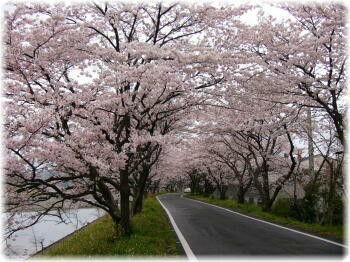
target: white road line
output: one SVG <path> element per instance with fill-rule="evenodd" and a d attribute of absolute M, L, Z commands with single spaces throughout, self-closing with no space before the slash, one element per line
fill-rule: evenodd
<path fill-rule="evenodd" d="M 192 261 L 196 262 L 198 261 L 196 257 L 192 251 L 188 243 L 179 229 L 175 222 L 175 221 L 169 211 L 165 206 L 160 200 L 157 195 L 156 197 L 157 199 L 163 208 L 166 212 L 175 231 L 178 237 L 185 252 L 189 260 Z"/>
<path fill-rule="evenodd" d="M 257 221 L 274 226 L 280 228 L 287 230 L 303 235 L 310 237 L 327 242 L 332 244 L 346 248 L 347 248 L 347 246 L 330 240 L 326 239 L 313 235 L 296 230 L 279 225 L 269 222 L 252 217 L 242 214 L 238 212 L 233 211 L 229 209 L 225 208 L 215 205 L 211 204 L 201 201 L 189 198 L 187 198 L 187 199 L 208 205 L 221 209 L 225 210 L 232 213 Z"/>

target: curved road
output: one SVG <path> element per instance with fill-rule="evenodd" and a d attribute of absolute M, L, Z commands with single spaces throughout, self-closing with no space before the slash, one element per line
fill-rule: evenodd
<path fill-rule="evenodd" d="M 180 194 L 168 194 L 157 196 L 161 203 L 171 217 L 172 223 L 175 222 L 175 229 L 181 242 L 187 255 L 191 254 L 195 256 L 222 255 L 309 255 L 316 256 L 320 255 L 324 256 L 333 255 L 339 256 L 344 254 L 344 245 L 330 241 L 321 238 L 285 228 L 271 223 L 264 222 L 258 219 L 250 218 L 244 215 L 198 201 L 182 197 Z"/>

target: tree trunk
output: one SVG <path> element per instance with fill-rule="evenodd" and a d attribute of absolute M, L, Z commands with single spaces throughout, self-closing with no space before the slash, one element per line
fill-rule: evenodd
<path fill-rule="evenodd" d="M 213 186 L 209 180 L 208 179 L 204 179 L 204 195 L 205 197 L 209 197 L 210 193 L 211 195 L 213 191 Z"/>
<path fill-rule="evenodd" d="M 244 202 L 244 194 L 241 193 L 243 192 L 238 192 L 237 195 L 237 199 L 238 203 L 243 204 Z"/>
<path fill-rule="evenodd" d="M 110 210 L 109 214 L 111 217 L 116 227 L 120 224 L 121 216 L 120 218 L 119 212 L 115 212 L 115 210 L 111 211 Z"/>
<path fill-rule="evenodd" d="M 262 204 L 262 210 L 266 212 L 271 210 L 272 204 L 272 203 L 270 200 L 270 188 L 268 176 L 268 165 L 264 159 L 264 161 L 262 167 L 262 176 L 263 180 L 262 185 L 262 189 L 263 195 L 261 196 Z"/>
<path fill-rule="evenodd" d="M 141 212 L 143 207 L 143 198 L 144 194 L 139 194 L 139 195 L 135 200 L 133 207 L 133 215 L 137 214 Z"/>
<path fill-rule="evenodd" d="M 244 197 L 245 193 L 244 189 L 243 182 L 242 180 L 239 180 L 239 184 L 240 183 L 238 187 L 237 198 L 238 203 L 243 204 L 244 202 Z"/>
<path fill-rule="evenodd" d="M 118 205 L 118 202 L 114 197 L 108 186 L 100 179 L 97 181 L 95 190 L 98 189 L 98 191 L 102 196 L 103 197 L 98 196 L 100 195 L 96 193 L 94 195 L 95 200 L 100 203 L 105 203 L 108 207 L 108 213 L 111 217 L 117 229 L 120 223 L 121 219 L 120 212 Z M 96 168 L 92 166 L 90 166 L 90 173 L 91 175 L 95 180 L 98 176 L 98 172 Z"/>
<path fill-rule="evenodd" d="M 226 196 L 227 186 L 220 186 L 222 187 L 218 187 L 218 188 L 220 192 L 220 198 L 221 200 L 225 200 L 226 198 Z"/>
<path fill-rule="evenodd" d="M 130 235 L 131 231 L 130 214 L 130 205 L 129 201 L 130 191 L 128 174 L 127 170 L 121 170 L 120 175 L 120 194 L 121 214 L 121 219 L 120 221 L 122 232 L 119 232 L 123 235 Z"/>
<path fill-rule="evenodd" d="M 244 197 L 249 188 L 250 188 L 253 181 L 253 180 L 252 176 L 248 181 L 248 182 L 244 187 L 244 183 L 243 180 L 239 180 L 240 185 L 239 186 L 237 195 L 237 199 L 238 203 L 243 204 L 244 202 Z"/>
<path fill-rule="evenodd" d="M 226 192 L 224 191 L 220 191 L 220 198 L 221 200 L 225 200 L 226 198 Z"/>
<path fill-rule="evenodd" d="M 287 129 L 286 125 L 284 125 L 284 129 L 286 130 L 286 134 L 290 145 L 289 157 L 290 157 L 292 163 L 288 172 L 284 177 L 283 175 L 283 181 L 281 181 L 279 185 L 276 188 L 272 195 L 273 196 L 268 195 L 268 202 L 266 206 L 268 212 L 269 211 L 270 211 L 273 204 L 277 197 L 285 182 L 289 180 L 292 175 L 297 164 L 295 158 L 293 154 L 294 149 L 294 145 L 290 134 Z M 268 170 L 268 165 L 266 170 L 267 172 Z"/>
<path fill-rule="evenodd" d="M 138 185 L 136 185 L 137 189 L 136 187 L 137 192 L 136 192 L 134 201 L 133 202 L 133 207 L 132 214 L 134 215 L 141 212 L 142 211 L 143 203 L 144 192 L 146 187 L 147 180 L 149 175 L 149 170 L 148 166 L 143 166 L 142 171 L 140 174 L 140 177 Z"/>
<path fill-rule="evenodd" d="M 267 212 L 271 211 L 272 204 L 271 201 L 269 201 L 263 200 L 262 207 L 262 211 Z"/>
<path fill-rule="evenodd" d="M 333 224 L 334 206 L 334 202 L 336 191 L 335 186 L 336 186 L 335 182 L 335 178 L 334 169 L 332 165 L 331 167 L 329 185 L 329 187 L 326 198 L 326 206 L 325 215 L 324 224 Z"/>
<path fill-rule="evenodd" d="M 145 178 L 143 173 L 142 175 L 139 187 L 134 200 L 133 205 L 133 212 L 132 210 L 133 215 L 134 215 L 141 212 L 143 207 L 143 202 L 145 194 L 146 183 L 148 175 Z"/>

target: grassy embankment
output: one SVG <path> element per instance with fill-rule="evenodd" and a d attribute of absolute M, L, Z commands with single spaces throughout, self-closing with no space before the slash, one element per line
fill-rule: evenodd
<path fill-rule="evenodd" d="M 130 237 L 115 237 L 113 222 L 109 216 L 104 216 L 83 229 L 69 236 L 63 240 L 46 249 L 40 257 L 44 258 L 54 256 L 67 256 L 71 257 L 78 256 L 177 256 L 181 254 L 176 244 L 176 238 L 166 214 L 155 197 L 150 197 L 145 200 L 143 212 L 132 217 L 133 233 Z"/>
<path fill-rule="evenodd" d="M 344 227 L 340 225 L 326 225 L 312 224 L 301 222 L 297 220 L 287 217 L 283 217 L 267 212 L 263 212 L 259 206 L 250 203 L 240 204 L 236 201 L 232 199 L 221 200 L 217 198 L 206 197 L 194 195 L 185 195 L 187 197 L 216 205 L 252 216 L 253 217 L 260 218 L 267 221 L 275 222 L 278 224 L 306 232 L 318 235 L 327 238 L 343 242 L 345 233 L 344 231 Z"/>

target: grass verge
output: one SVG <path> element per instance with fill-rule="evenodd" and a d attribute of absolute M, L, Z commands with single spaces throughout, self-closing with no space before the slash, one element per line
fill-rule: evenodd
<path fill-rule="evenodd" d="M 150 197 L 145 200 L 143 211 L 132 218 L 133 234 L 129 237 L 115 237 L 114 232 L 114 226 L 112 220 L 109 216 L 102 217 L 85 228 L 48 248 L 39 256 L 42 258 L 56 256 L 67 256 L 71 257 L 78 256 L 179 256 L 180 252 L 176 244 L 176 237 L 169 222 L 166 214 L 155 197 Z"/>
<path fill-rule="evenodd" d="M 221 200 L 217 198 L 206 197 L 194 195 L 186 195 L 186 197 L 202 201 L 246 214 L 248 214 L 253 217 L 260 218 L 267 221 L 274 222 L 278 224 L 292 228 L 324 237 L 333 240 L 344 242 L 344 227 L 341 225 L 327 225 L 311 224 L 302 222 L 288 217 L 284 217 L 278 216 L 268 212 L 263 212 L 260 207 L 254 204 L 248 203 L 240 204 L 236 201 L 232 199 Z"/>

